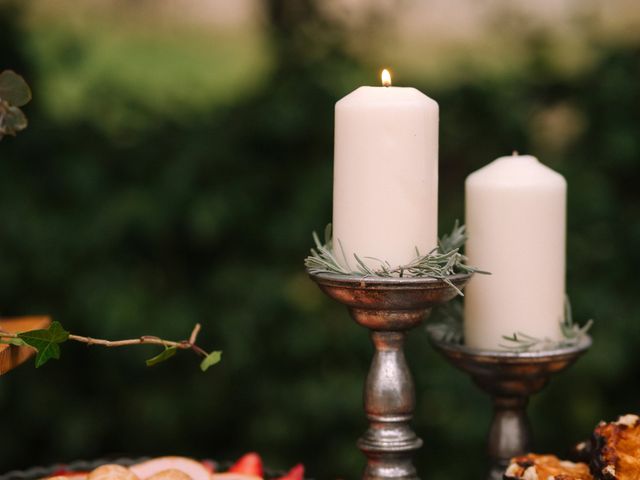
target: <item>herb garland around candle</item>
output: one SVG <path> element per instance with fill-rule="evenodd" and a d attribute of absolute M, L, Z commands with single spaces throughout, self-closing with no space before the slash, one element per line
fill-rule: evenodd
<path fill-rule="evenodd" d="M 547 350 L 571 347 L 578 345 L 591 328 L 594 322 L 593 319 L 589 319 L 583 326 L 574 323 L 571 304 L 568 296 L 565 296 L 565 317 L 560 324 L 563 340 L 557 341 L 547 338 L 538 338 L 522 332 L 515 332 L 510 335 L 501 337 L 508 343 L 499 345 L 510 351 L 523 352 L 534 350 Z"/>
<path fill-rule="evenodd" d="M 516 353 L 532 351 L 551 350 L 573 347 L 579 344 L 595 322 L 591 319 L 581 326 L 574 322 L 569 297 L 565 295 L 565 310 L 564 319 L 560 322 L 560 326 L 563 338 L 559 340 L 535 337 L 522 332 L 516 332 L 502 337 L 505 343 L 499 345 L 502 349 Z M 435 312 L 437 320 L 427 327 L 430 333 L 437 341 L 459 345 L 464 343 L 463 326 L 463 311 L 461 302 L 452 302 L 440 308 Z"/>
<path fill-rule="evenodd" d="M 354 275 L 366 277 L 424 277 L 442 280 L 457 290 L 458 294 L 463 295 L 461 291 L 451 283 L 448 277 L 456 274 L 467 273 L 488 273 L 466 264 L 467 257 L 459 252 L 467 238 L 465 226 L 456 221 L 450 234 L 444 234 L 438 243 L 438 247 L 427 254 L 422 254 L 416 247 L 416 258 L 407 264 L 393 267 L 386 261 L 372 257 L 363 257 L 367 259 L 379 262 L 379 268 L 372 268 L 364 263 L 360 257 L 354 253 L 358 270 L 352 271 L 342 266 L 337 259 L 333 244 L 331 223 L 325 229 L 325 242 L 321 242 L 317 234 L 313 232 L 315 247 L 311 249 L 311 253 L 305 260 L 305 265 L 308 271 L 313 274 L 324 273 L 353 276 Z M 340 245 L 341 254 L 345 257 L 344 250 Z"/>

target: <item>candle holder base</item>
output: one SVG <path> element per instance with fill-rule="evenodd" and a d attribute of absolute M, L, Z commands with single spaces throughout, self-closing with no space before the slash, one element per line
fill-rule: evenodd
<path fill-rule="evenodd" d="M 367 480 L 417 480 L 418 476 L 412 462 L 413 452 L 421 447 L 422 443 L 410 427 L 415 405 L 415 391 L 412 377 L 404 356 L 403 346 L 406 332 L 420 324 L 426 317 L 433 306 L 444 303 L 454 298 L 467 282 L 471 275 L 465 274 L 450 276 L 447 281 L 431 278 L 363 277 L 319 273 L 309 275 L 328 296 L 345 305 L 356 322 L 369 330 L 375 351 L 364 389 L 364 407 L 370 426 L 358 442 L 358 446 L 368 459 L 363 478 Z"/>
<path fill-rule="evenodd" d="M 584 336 L 577 345 L 553 350 L 524 352 L 490 351 L 476 349 L 438 339 L 438 325 L 432 325 L 427 328 L 430 342 L 448 361 L 461 370 L 470 375 L 476 385 L 491 396 L 494 412 L 488 436 L 487 448 L 490 464 L 489 480 L 501 480 L 510 458 L 530 452 L 532 433 L 526 410 L 529 397 L 543 389 L 553 375 L 566 369 L 591 347 L 592 341 L 588 335 Z"/>

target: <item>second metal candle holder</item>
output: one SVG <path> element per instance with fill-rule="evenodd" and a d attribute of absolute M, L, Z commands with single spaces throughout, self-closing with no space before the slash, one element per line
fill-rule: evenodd
<path fill-rule="evenodd" d="M 591 345 L 592 341 L 588 335 L 584 335 L 577 345 L 552 350 L 523 352 L 481 350 L 450 342 L 441 340 L 439 325 L 430 325 L 427 329 L 431 343 L 448 361 L 461 370 L 470 375 L 476 385 L 491 396 L 494 412 L 487 440 L 487 448 L 490 464 L 488 480 L 501 480 L 511 458 L 530 452 L 532 435 L 530 424 L 526 411 L 529 397 L 543 389 L 553 374 L 563 371 L 576 361 Z"/>
<path fill-rule="evenodd" d="M 446 280 L 427 278 L 369 277 L 314 273 L 309 275 L 328 296 L 345 305 L 356 322 L 370 330 L 375 351 L 364 389 L 364 407 L 370 426 L 357 443 L 368 459 L 363 478 L 367 480 L 417 480 L 418 476 L 412 462 L 413 452 L 421 447 L 422 441 L 414 432 L 410 425 L 415 405 L 415 392 L 413 380 L 404 355 L 403 346 L 406 332 L 420 324 L 434 306 L 444 303 L 454 298 L 472 276 L 468 274 L 453 275 Z"/>

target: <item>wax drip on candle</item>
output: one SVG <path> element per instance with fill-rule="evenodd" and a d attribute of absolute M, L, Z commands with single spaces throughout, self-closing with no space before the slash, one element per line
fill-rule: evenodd
<path fill-rule="evenodd" d="M 385 87 L 390 87 L 392 83 L 391 81 L 391 77 L 390 73 L 387 69 L 383 69 L 381 76 L 382 85 Z"/>

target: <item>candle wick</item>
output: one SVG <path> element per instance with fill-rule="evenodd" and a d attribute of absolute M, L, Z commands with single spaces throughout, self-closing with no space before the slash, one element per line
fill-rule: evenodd
<path fill-rule="evenodd" d="M 519 154 L 517 150 L 513 150 L 512 153 L 513 156 L 518 156 Z"/>

